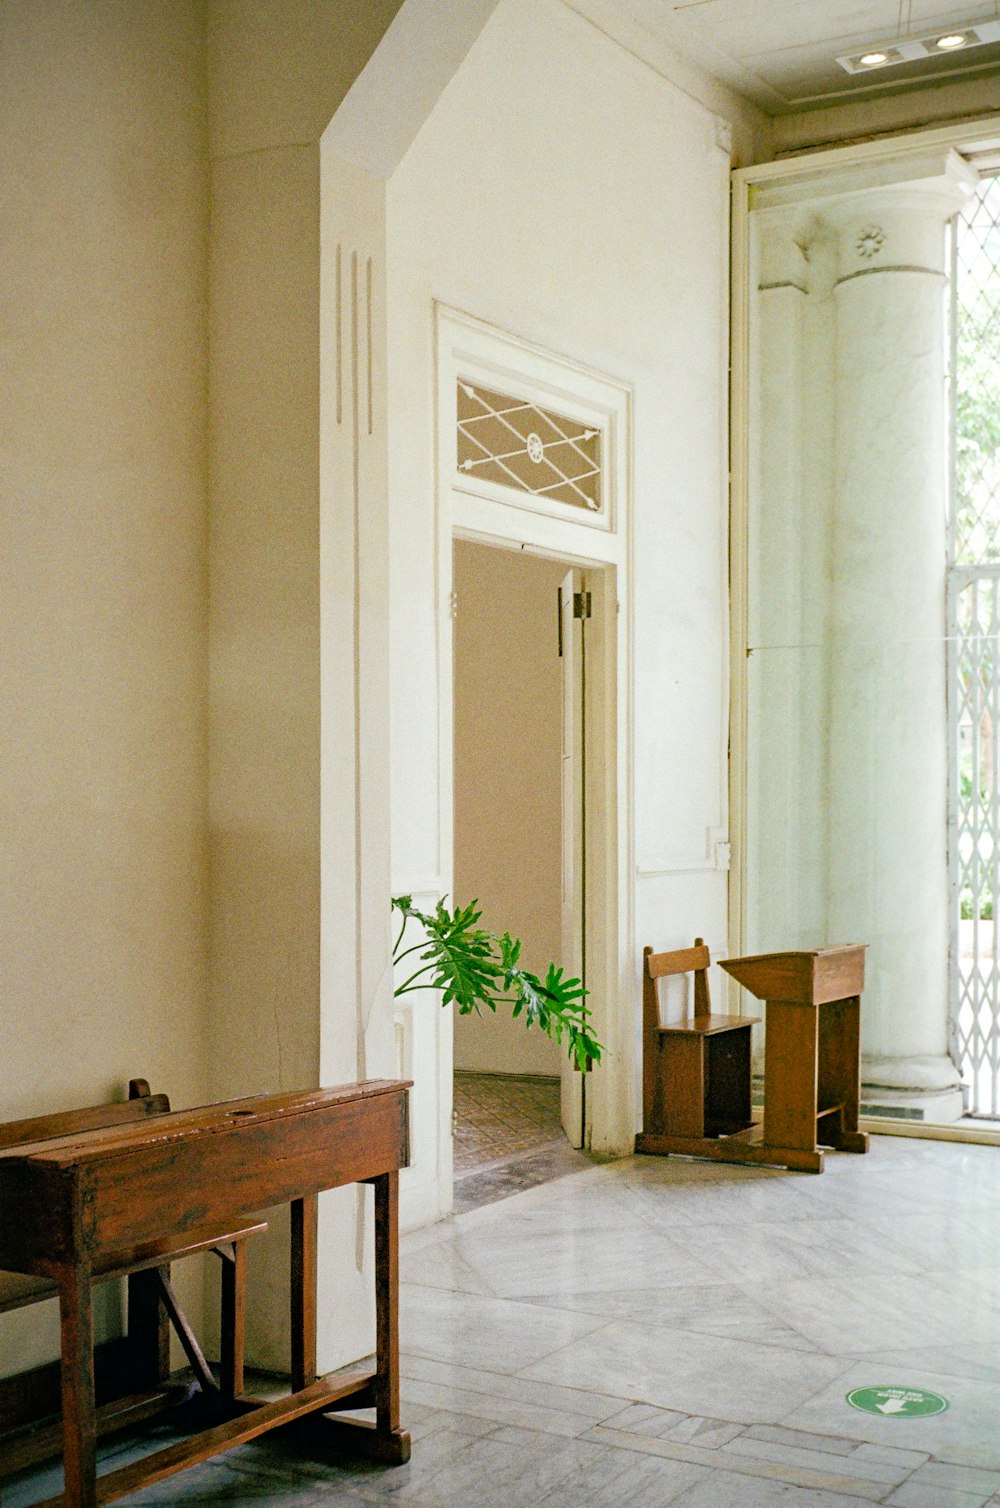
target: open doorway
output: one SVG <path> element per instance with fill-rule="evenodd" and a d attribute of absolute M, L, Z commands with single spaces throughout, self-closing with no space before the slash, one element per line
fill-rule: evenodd
<path fill-rule="evenodd" d="M 454 899 L 463 905 L 478 898 L 485 927 L 521 938 L 526 966 L 542 976 L 551 960 L 582 976 L 585 970 L 585 818 L 582 769 L 585 668 L 579 656 L 582 628 L 572 635 L 571 572 L 565 563 L 528 552 L 459 539 L 454 543 Z M 558 1044 L 500 1011 L 494 1016 L 455 1016 L 455 1209 L 468 1209 L 586 1165 L 584 1076 L 570 1069 Z"/>

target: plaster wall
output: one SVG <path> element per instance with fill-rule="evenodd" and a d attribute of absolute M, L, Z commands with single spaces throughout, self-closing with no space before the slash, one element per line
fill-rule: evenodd
<path fill-rule="evenodd" d="M 458 540 L 455 546 L 455 744 L 454 767 L 455 805 L 454 900 L 463 905 L 478 897 L 483 910 L 483 925 L 501 933 L 508 930 L 523 941 L 523 964 L 543 977 L 549 961 L 562 962 L 561 915 L 561 735 L 562 687 L 556 623 L 557 591 L 566 569 L 560 562 Z M 559 1046 L 501 1010 L 497 1015 L 455 1015 L 454 1067 L 471 1071 L 558 1076 L 562 1057 Z"/>
<path fill-rule="evenodd" d="M 0 248 L 3 492 L 0 520 L 0 696 L 0 896 L 0 1116 L 13 1118 L 122 1096 L 128 1077 L 142 1074 L 180 1106 L 202 1101 L 207 1089 L 205 1054 L 207 856 L 204 832 L 208 764 L 204 707 L 207 615 L 205 388 L 207 195 L 202 6 L 190 0 L 163 5 L 107 0 L 99 6 L 55 0 L 33 5 L 0 3 L 0 150 L 4 231 Z M 57 1318 L 34 1309 L 3 1318 L 0 1371 L 12 1372 L 57 1352 Z M 105 1291 L 104 1329 L 117 1327 L 117 1295 Z"/>
<path fill-rule="evenodd" d="M 399 0 L 376 0 L 362 7 L 342 0 L 210 0 L 208 8 L 209 105 L 212 203 L 210 404 L 212 509 L 209 716 L 210 739 L 211 981 L 210 1050 L 213 1098 L 352 1080 L 362 1075 L 356 1047 L 355 974 L 349 966 L 349 990 L 323 1018 L 320 952 L 322 731 L 321 726 L 321 135 L 399 8 Z M 321 1364 L 332 1368 L 363 1353 L 368 1343 L 366 1213 L 361 1193 L 339 1192 L 322 1200 Z M 257 1365 L 287 1366 L 287 1225 L 280 1211 L 265 1242 L 254 1242 L 252 1282 L 269 1298 L 251 1312 L 247 1343 Z M 328 786 L 329 821 L 354 821 L 354 782 L 335 781 Z M 353 684 L 344 683 L 330 734 L 353 740 Z M 333 947 L 352 959 L 355 937 L 349 916 L 332 915 Z M 353 551 L 350 510 L 336 519 L 334 549 L 347 560 Z M 353 609 L 347 596 L 347 640 L 338 647 L 352 662 Z M 352 1299 L 339 1310 L 326 1298 L 337 1286 Z M 354 847 L 338 856 L 353 883 Z"/>
<path fill-rule="evenodd" d="M 725 823 L 726 573 L 725 407 L 729 157 L 717 117 L 556 0 L 503 0 L 394 175 L 388 188 L 388 316 L 389 346 L 392 669 L 392 814 L 394 891 L 451 892 L 451 857 L 442 851 L 438 748 L 439 685 L 436 654 L 438 615 L 449 610 L 436 593 L 434 299 L 634 384 L 633 520 L 635 613 L 634 706 L 636 945 L 679 946 L 701 933 L 718 950 L 726 939 Z M 638 965 L 619 1005 L 634 1020 L 638 1054 Z"/>

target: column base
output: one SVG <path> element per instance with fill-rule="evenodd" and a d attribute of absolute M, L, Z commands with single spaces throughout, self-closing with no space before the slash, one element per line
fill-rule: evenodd
<path fill-rule="evenodd" d="M 948 1056 L 935 1057 L 895 1058 L 863 1058 L 862 1065 L 861 1116 L 905 1119 L 938 1124 L 950 1124 L 962 1118 L 965 1110 L 965 1098 L 957 1069 Z"/>

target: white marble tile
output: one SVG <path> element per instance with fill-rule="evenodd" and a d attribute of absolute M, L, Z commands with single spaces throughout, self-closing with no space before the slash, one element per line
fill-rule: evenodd
<path fill-rule="evenodd" d="M 585 1224 L 566 1233 L 557 1226 L 548 1229 L 543 1222 L 529 1229 L 520 1222 L 456 1236 L 454 1246 L 474 1282 L 500 1297 L 520 1299 L 537 1298 L 557 1304 L 562 1296 L 622 1289 L 624 1279 L 631 1288 L 689 1283 L 697 1270 L 690 1252 L 675 1240 L 623 1217 L 615 1227 L 588 1231 Z M 468 1292 L 472 1284 L 460 1276 L 456 1284 Z"/>
<path fill-rule="evenodd" d="M 755 1223 L 763 1221 L 786 1221 L 815 1218 L 816 1212 L 812 1201 L 804 1196 L 799 1176 L 780 1172 L 765 1173 L 745 1168 L 733 1168 L 709 1181 L 691 1178 L 671 1183 L 653 1183 L 649 1179 L 635 1187 L 637 1201 L 646 1216 L 667 1230 L 678 1223 L 712 1224 L 724 1219 L 727 1223 Z"/>
<path fill-rule="evenodd" d="M 414 1474 L 410 1481 L 392 1491 L 392 1501 L 421 1503 L 427 1508 L 441 1508 L 445 1505 L 474 1505 L 478 1508 L 532 1508 L 572 1475 L 594 1468 L 604 1455 L 604 1449 L 589 1442 L 558 1439 L 531 1431 L 501 1428 L 443 1463 L 438 1470 L 421 1478 Z"/>
<path fill-rule="evenodd" d="M 893 1508 L 982 1508 L 988 1500 L 980 1494 L 970 1494 L 935 1486 L 929 1487 L 907 1482 L 885 1499 L 885 1503 Z"/>
<path fill-rule="evenodd" d="M 749 1438 L 783 1444 L 805 1450 L 812 1449 L 843 1456 L 851 1455 L 860 1449 L 856 1440 L 816 1435 L 801 1430 L 790 1430 L 781 1426 L 761 1425 L 751 1425 L 742 1432 Z"/>
<path fill-rule="evenodd" d="M 670 1508 L 860 1508 L 858 1495 L 847 1495 L 836 1491 L 785 1486 L 770 1480 L 755 1480 L 718 1470 L 711 1472 L 708 1479 L 673 1499 Z"/>
<path fill-rule="evenodd" d="M 935 1486 L 968 1493 L 983 1493 L 987 1498 L 1000 1491 L 1000 1472 L 991 1472 L 982 1469 L 931 1461 L 920 1466 L 909 1479 L 912 1484 L 929 1487 Z"/>
<path fill-rule="evenodd" d="M 854 1454 L 857 1459 L 884 1461 L 908 1467 L 913 1470 L 927 1462 L 927 1453 L 894 1447 L 865 1443 L 856 1447 Z"/>
<path fill-rule="evenodd" d="M 858 1438 L 872 1443 L 926 1452 L 939 1461 L 1000 1471 L 1000 1385 L 925 1372 L 888 1375 L 880 1368 L 876 1371 L 868 1361 L 851 1363 L 828 1387 L 793 1407 L 781 1422 L 790 1427 L 840 1435 L 849 1431 Z M 916 1387 L 938 1393 L 949 1401 L 949 1408 L 941 1414 L 914 1418 L 884 1418 L 854 1409 L 846 1402 L 846 1394 L 857 1387 L 889 1385 Z"/>
<path fill-rule="evenodd" d="M 879 1351 L 866 1358 L 875 1367 L 908 1373 L 915 1369 L 968 1379 L 1000 1383 L 1000 1350 L 996 1343 L 974 1343 L 969 1345 L 958 1344 L 919 1348 L 898 1347 Z M 973 1328 L 975 1328 L 975 1308 L 972 1304 L 971 1311 Z"/>
<path fill-rule="evenodd" d="M 848 1457 L 814 1448 L 808 1449 L 783 1442 L 761 1440 L 744 1433 L 724 1445 L 721 1452 L 724 1457 L 745 1457 L 816 1470 L 831 1475 L 838 1473 L 881 1484 L 887 1488 L 899 1485 L 909 1473 L 910 1467 L 867 1459 L 861 1460 L 852 1455 Z"/>
<path fill-rule="evenodd" d="M 669 1433 L 672 1429 L 691 1416 L 672 1410 L 667 1410 L 648 1404 L 629 1404 L 602 1421 L 610 1428 L 632 1433 L 644 1434 L 657 1438 Z"/>
<path fill-rule="evenodd" d="M 402 1387 L 403 1400 L 408 1404 L 412 1399 L 459 1416 L 467 1415 L 477 1419 L 493 1421 L 497 1425 L 515 1426 L 570 1439 L 584 1433 L 593 1426 L 594 1421 L 580 1414 L 558 1409 L 535 1401 L 530 1403 L 435 1382 L 406 1379 Z"/>
<path fill-rule="evenodd" d="M 603 1392 L 672 1409 L 741 1423 L 778 1422 L 801 1400 L 824 1388 L 842 1369 L 841 1362 L 807 1353 L 660 1328 L 613 1323 L 525 1368 L 523 1376 L 562 1383 L 584 1378 Z"/>
<path fill-rule="evenodd" d="M 549 1383 L 534 1383 L 524 1378 L 451 1362 L 441 1362 L 431 1358 L 414 1356 L 404 1352 L 401 1357 L 400 1370 L 402 1379 L 430 1382 L 499 1398 L 561 1410 L 591 1421 L 603 1421 L 621 1409 L 621 1401 L 581 1387 L 559 1387 Z"/>
<path fill-rule="evenodd" d="M 680 1500 L 681 1495 L 696 1485 L 707 1484 L 712 1474 L 706 1469 L 689 1463 L 646 1457 L 608 1448 L 602 1459 L 563 1479 L 555 1489 L 541 1500 L 545 1508 L 614 1508 L 664 1508 Z"/>
<path fill-rule="evenodd" d="M 957 1334 L 972 1332 L 978 1318 L 968 1303 L 948 1292 L 945 1287 L 922 1275 L 904 1271 L 866 1269 L 863 1282 L 848 1272 L 833 1278 L 770 1282 L 756 1289 L 761 1307 L 827 1354 L 858 1355 L 891 1349 L 902 1335 L 913 1349 L 944 1345 Z"/>
<path fill-rule="evenodd" d="M 630 1284 L 616 1290 L 605 1289 L 594 1292 L 559 1293 L 559 1307 L 615 1319 L 650 1324 L 808 1351 L 818 1349 L 813 1342 L 767 1309 L 754 1294 L 735 1284 L 714 1279 L 698 1284 L 681 1284 L 635 1287 Z M 546 1304 L 548 1299 L 531 1299 L 532 1303 Z"/>
<path fill-rule="evenodd" d="M 673 1240 L 691 1254 L 705 1274 L 737 1275 L 743 1284 L 766 1284 L 812 1278 L 838 1278 L 860 1271 L 919 1274 L 919 1268 L 907 1258 L 903 1250 L 857 1221 L 840 1218 L 745 1224 L 691 1224 L 678 1228 Z"/>
<path fill-rule="evenodd" d="M 602 1326 L 597 1317 L 518 1304 L 507 1300 L 444 1291 L 410 1284 L 400 1284 L 400 1339 L 402 1348 L 411 1353 L 503 1372 L 516 1371 Z"/>

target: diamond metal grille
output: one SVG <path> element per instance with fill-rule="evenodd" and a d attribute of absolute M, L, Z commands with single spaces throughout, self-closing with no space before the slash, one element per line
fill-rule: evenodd
<path fill-rule="evenodd" d="M 971 1097 L 970 1113 L 1000 1118 L 1000 960 L 993 916 L 1000 863 L 1000 786 L 997 739 L 1000 734 L 1000 238 L 1000 178 L 985 179 L 957 222 L 954 247 L 953 308 L 954 332 L 954 481 L 949 594 L 951 682 L 950 709 L 952 759 L 951 842 L 954 895 L 951 1017 L 953 1046 Z"/>
<path fill-rule="evenodd" d="M 552 500 L 597 513 L 602 512 L 602 433 L 534 404 L 459 379 L 457 386 L 457 464 L 459 471 L 541 499 Z"/>
<path fill-rule="evenodd" d="M 1000 560 L 1000 322 L 1000 177 L 985 179 L 958 220 L 955 247 L 955 282 L 956 356 L 954 377 L 956 489 L 954 527 L 954 564 L 975 565 Z"/>

